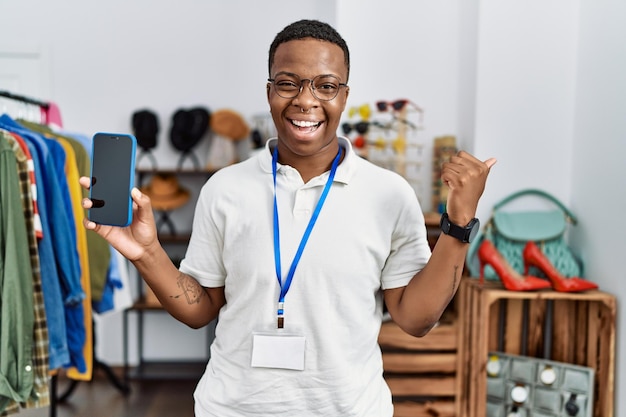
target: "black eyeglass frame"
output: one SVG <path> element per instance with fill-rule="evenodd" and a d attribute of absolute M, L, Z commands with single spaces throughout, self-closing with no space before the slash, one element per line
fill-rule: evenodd
<path fill-rule="evenodd" d="M 347 83 L 338 82 L 341 80 L 337 76 L 330 74 L 322 74 L 318 75 L 311 79 L 304 79 L 300 78 L 297 74 L 287 73 L 280 73 L 276 75 L 283 75 L 299 79 L 300 81 L 298 89 L 293 90 L 295 94 L 285 96 L 284 90 L 281 95 L 280 89 L 276 87 L 276 76 L 273 78 L 268 78 L 267 81 L 273 84 L 275 88 L 277 95 L 283 98 L 288 99 L 293 99 L 299 96 L 302 92 L 304 85 L 304 81 L 309 81 L 309 87 L 311 91 L 313 96 L 318 100 L 323 101 L 331 101 L 335 99 L 338 95 L 341 87 L 348 87 Z M 323 77 L 328 78 L 333 78 L 337 80 L 337 88 L 335 94 L 332 98 L 320 98 L 316 93 L 317 87 L 316 89 L 314 81 Z"/>

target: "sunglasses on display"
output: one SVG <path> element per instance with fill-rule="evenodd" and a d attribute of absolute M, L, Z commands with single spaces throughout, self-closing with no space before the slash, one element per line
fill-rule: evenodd
<path fill-rule="evenodd" d="M 407 105 L 411 105 L 413 107 L 419 112 L 423 112 L 423 110 L 416 104 L 406 99 L 399 99 L 394 101 L 380 101 L 376 102 L 376 106 L 379 112 L 383 112 L 388 111 L 400 111 L 404 109 Z"/>
<path fill-rule="evenodd" d="M 353 130 L 360 134 L 365 134 L 369 131 L 369 127 L 373 126 L 377 127 L 381 129 L 389 129 L 390 126 L 382 124 L 377 121 L 361 121 L 356 123 L 352 123 L 346 122 L 342 124 L 342 129 L 345 135 L 350 134 Z"/>
<path fill-rule="evenodd" d="M 357 112 L 359 114 L 361 119 L 363 120 L 367 120 L 370 118 L 371 114 L 371 109 L 369 105 L 370 104 L 364 104 L 358 107 L 350 107 L 348 112 L 348 116 L 351 118 L 355 116 Z"/>
<path fill-rule="evenodd" d="M 353 130 L 360 134 L 364 134 L 368 132 L 369 128 L 369 122 L 363 121 L 355 123 L 350 123 L 346 122 L 342 124 L 342 129 L 344 134 L 346 135 L 350 134 Z"/>

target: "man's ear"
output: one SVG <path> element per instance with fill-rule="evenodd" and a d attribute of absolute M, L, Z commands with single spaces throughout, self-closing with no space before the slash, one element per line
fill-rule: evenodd
<path fill-rule="evenodd" d="M 345 89 L 344 103 L 343 104 L 342 108 L 342 112 L 344 111 L 348 101 L 349 91 L 350 89 L 348 85 Z"/>
<path fill-rule="evenodd" d="M 270 89 L 271 85 L 270 84 L 272 83 L 268 82 L 266 86 L 266 90 L 267 96 L 268 101 L 269 101 Z"/>

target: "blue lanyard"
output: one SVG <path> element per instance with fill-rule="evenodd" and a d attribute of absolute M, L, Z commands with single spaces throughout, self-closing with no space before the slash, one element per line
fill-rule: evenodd
<path fill-rule="evenodd" d="M 274 247 L 276 274 L 281 289 L 278 304 L 278 308 L 277 312 L 278 318 L 278 328 L 283 328 L 284 324 L 284 303 L 285 297 L 290 287 L 295 271 L 312 230 L 327 196 L 333 181 L 339 162 L 341 155 L 341 146 L 333 162 L 329 176 L 324 188 L 299 245 L 284 283 L 284 285 L 282 279 L 280 250 L 279 223 L 278 208 L 276 194 L 277 161 L 278 157 L 278 147 L 276 146 L 273 151 L 272 166 L 274 193 L 274 214 L 273 218 L 274 228 Z"/>

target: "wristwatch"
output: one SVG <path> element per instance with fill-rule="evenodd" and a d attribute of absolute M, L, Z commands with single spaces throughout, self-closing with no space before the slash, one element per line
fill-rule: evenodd
<path fill-rule="evenodd" d="M 440 227 L 443 233 L 447 235 L 451 236 L 459 240 L 464 243 L 471 243 L 479 231 L 480 225 L 479 219 L 473 218 L 467 225 L 463 227 L 451 222 L 448 216 L 448 212 L 444 212 L 441 218 Z"/>

